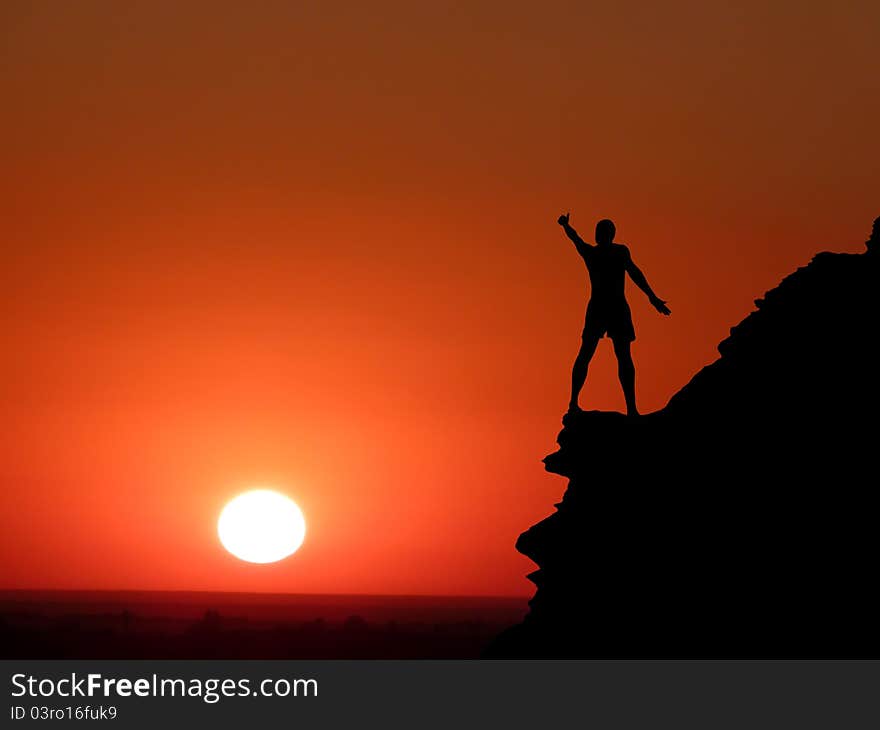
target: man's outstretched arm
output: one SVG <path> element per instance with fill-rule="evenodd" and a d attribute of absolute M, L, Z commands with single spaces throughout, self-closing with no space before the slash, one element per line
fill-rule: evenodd
<path fill-rule="evenodd" d="M 632 280 L 647 296 L 652 305 L 661 313 L 665 315 L 670 315 L 671 311 L 666 304 L 666 302 L 658 297 L 652 289 L 642 271 L 636 265 L 627 251 L 627 262 L 626 269 Z"/>
<path fill-rule="evenodd" d="M 578 234 L 573 227 L 570 226 L 569 221 L 570 213 L 565 213 L 559 217 L 557 222 L 564 230 L 569 239 L 573 242 L 577 250 L 583 257 L 588 256 L 592 246 L 584 241 Z"/>

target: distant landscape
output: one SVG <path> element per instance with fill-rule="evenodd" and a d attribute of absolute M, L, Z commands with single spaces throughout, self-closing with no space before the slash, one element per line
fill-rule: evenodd
<path fill-rule="evenodd" d="M 498 632 L 520 621 L 527 610 L 527 598 L 500 597 L 313 595 L 186 592 L 47 591 L 0 591 L 0 655 L 4 658 L 348 658 L 476 658 Z"/>

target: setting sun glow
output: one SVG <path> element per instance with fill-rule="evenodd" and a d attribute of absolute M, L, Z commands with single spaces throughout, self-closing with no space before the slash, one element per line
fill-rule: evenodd
<path fill-rule="evenodd" d="M 266 489 L 256 489 L 239 495 L 226 504 L 218 519 L 218 533 L 220 541 L 227 551 L 239 559 L 253 563 L 270 563 L 279 561 L 295 552 L 303 543 L 306 528 L 303 513 L 293 500 L 278 492 Z"/>

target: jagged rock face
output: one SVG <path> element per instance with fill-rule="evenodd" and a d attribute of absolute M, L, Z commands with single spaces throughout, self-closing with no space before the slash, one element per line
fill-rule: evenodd
<path fill-rule="evenodd" d="M 660 412 L 632 420 L 616 413 L 588 412 L 565 416 L 558 451 L 545 459 L 547 470 L 570 478 L 569 486 L 556 512 L 521 535 L 516 548 L 540 566 L 530 577 L 538 587 L 525 621 L 496 639 L 488 656 L 716 656 L 879 656 L 880 649 L 875 592 L 880 541 L 877 525 L 877 498 L 878 326 L 880 322 L 880 263 L 873 251 L 860 255 L 822 253 L 756 302 L 757 307 L 719 347 L 721 358 L 698 373 Z"/>
<path fill-rule="evenodd" d="M 880 216 L 874 222 L 871 236 L 866 243 L 868 251 L 875 253 L 880 249 Z"/>

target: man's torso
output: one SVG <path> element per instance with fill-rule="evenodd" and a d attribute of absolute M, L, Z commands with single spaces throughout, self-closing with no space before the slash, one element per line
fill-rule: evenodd
<path fill-rule="evenodd" d="M 605 246 L 594 245 L 589 247 L 589 252 L 584 258 L 589 274 L 591 285 L 591 302 L 596 305 L 612 305 L 625 302 L 625 281 L 626 269 L 629 257 L 627 248 L 619 244 L 612 244 Z"/>

